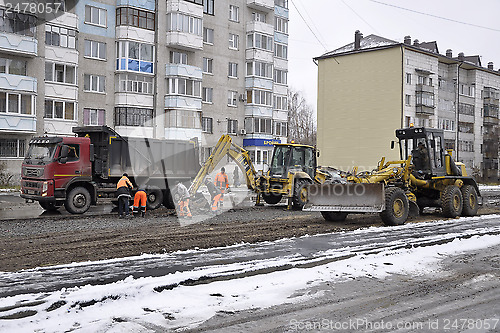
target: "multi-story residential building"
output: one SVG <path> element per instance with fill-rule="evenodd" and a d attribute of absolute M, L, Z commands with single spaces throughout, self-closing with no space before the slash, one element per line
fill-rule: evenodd
<path fill-rule="evenodd" d="M 392 160 L 399 158 L 399 149 L 389 150 L 390 142 L 395 139 L 395 129 L 413 125 L 444 129 L 444 147 L 453 150 L 454 157 L 465 163 L 468 168 L 489 179 L 498 180 L 499 136 L 498 129 L 500 78 L 500 72 L 493 69 L 493 62 L 483 67 L 479 56 L 465 56 L 462 52 L 454 57 L 450 49 L 440 55 L 436 42 L 420 43 L 417 39 L 412 43 L 408 35 L 402 43 L 374 35 L 364 36 L 356 30 L 354 42 L 316 58 L 319 68 L 318 113 L 318 145 L 321 150 L 320 164 L 332 165 L 346 169 L 358 164 L 362 169 L 372 169 L 383 155 Z"/>
<path fill-rule="evenodd" d="M 198 138 L 202 148 L 202 160 L 207 157 L 222 134 L 231 134 L 235 143 L 249 149 L 257 169 L 263 169 L 270 158 L 273 142 L 285 142 L 287 134 L 288 0 L 99 0 L 84 0 L 63 4 L 58 15 L 37 15 L 19 13 L 9 14 L 0 1 L 0 121 L 0 160 L 11 174 L 17 175 L 30 137 L 37 135 L 71 135 L 73 126 L 108 125 L 122 135 L 183 140 Z"/>

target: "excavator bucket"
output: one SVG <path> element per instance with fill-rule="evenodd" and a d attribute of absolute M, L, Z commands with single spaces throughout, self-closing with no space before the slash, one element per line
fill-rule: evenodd
<path fill-rule="evenodd" d="M 343 184 L 315 184 L 307 186 L 307 202 L 303 209 L 305 211 L 330 211 L 352 213 L 371 213 L 380 212 L 385 209 L 385 199 L 384 184 L 380 183 L 375 183 L 371 184 L 365 183 L 345 183 Z"/>

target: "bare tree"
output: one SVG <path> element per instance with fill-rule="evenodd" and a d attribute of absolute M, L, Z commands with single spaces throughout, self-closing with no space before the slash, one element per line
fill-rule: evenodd
<path fill-rule="evenodd" d="M 288 138 L 289 142 L 293 140 L 298 143 L 304 144 L 315 145 L 316 143 L 316 121 L 314 115 L 314 110 L 308 103 L 300 91 L 296 91 L 289 87 L 288 94 Z"/>

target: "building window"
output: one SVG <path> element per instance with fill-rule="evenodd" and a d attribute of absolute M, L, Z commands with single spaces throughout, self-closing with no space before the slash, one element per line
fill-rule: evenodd
<path fill-rule="evenodd" d="M 84 43 L 84 56 L 86 57 L 103 60 L 106 60 L 106 43 L 90 40 L 85 40 Z"/>
<path fill-rule="evenodd" d="M 234 5 L 229 5 L 229 20 L 232 21 L 239 22 L 239 7 L 238 7 Z"/>
<path fill-rule="evenodd" d="M 86 126 L 101 126 L 105 125 L 105 110 L 103 109 L 83 108 L 83 125 Z"/>
<path fill-rule="evenodd" d="M 150 30 L 155 31 L 155 16 L 154 12 L 150 12 L 133 8 L 125 7 L 121 7 L 116 9 L 116 26 L 124 25 L 125 26 L 130 26 Z"/>
<path fill-rule="evenodd" d="M 229 134 L 237 134 L 238 126 L 238 121 L 233 119 L 228 119 L 228 123 L 227 132 Z"/>
<path fill-rule="evenodd" d="M 427 82 L 427 78 L 423 76 L 419 76 L 417 77 L 418 81 L 418 84 L 421 85 L 425 85 Z"/>
<path fill-rule="evenodd" d="M 470 104 L 463 103 L 459 103 L 459 114 L 469 115 L 474 116 L 475 112 L 474 109 L 474 105 Z"/>
<path fill-rule="evenodd" d="M 474 142 L 472 141 L 459 141 L 459 151 L 466 152 L 474 152 Z"/>
<path fill-rule="evenodd" d="M 410 106 L 411 106 L 411 95 L 405 95 L 405 105 Z"/>
<path fill-rule="evenodd" d="M 75 106 L 75 102 L 64 101 L 45 99 L 45 109 L 44 118 L 72 120 L 76 120 Z"/>
<path fill-rule="evenodd" d="M 416 106 L 424 106 L 434 108 L 434 95 L 433 93 L 418 91 L 416 93 Z"/>
<path fill-rule="evenodd" d="M 204 0 L 185 0 L 185 1 L 193 3 L 198 5 L 202 5 Z"/>
<path fill-rule="evenodd" d="M 92 74 L 84 74 L 84 91 L 91 92 L 105 92 L 105 76 L 96 75 Z"/>
<path fill-rule="evenodd" d="M 139 74 L 120 73 L 116 77 L 116 92 L 136 93 L 145 94 L 153 94 L 153 77 Z"/>
<path fill-rule="evenodd" d="M 266 23 L 266 14 L 259 12 L 252 12 L 252 21 Z"/>
<path fill-rule="evenodd" d="M 272 93 L 269 91 L 255 89 L 253 90 L 247 90 L 247 104 L 253 104 L 267 106 L 272 106 Z"/>
<path fill-rule="evenodd" d="M 10 113 L 14 113 L 28 115 L 33 115 L 35 106 L 35 96 L 33 95 L 12 93 L 0 92 L 0 112 L 4 113 L 6 112 Z"/>
<path fill-rule="evenodd" d="M 13 9 L 9 11 L 9 14 L 4 8 L 0 8 L 0 32 L 11 33 L 26 36 L 34 37 L 36 34 L 37 18 L 34 16 L 25 14 L 21 12 L 17 12 Z M 14 6 L 15 6 L 16 2 L 13 2 Z"/>
<path fill-rule="evenodd" d="M 448 131 L 454 131 L 455 129 L 455 122 L 454 120 L 446 119 L 438 119 L 438 128 L 441 129 Z"/>
<path fill-rule="evenodd" d="M 287 123 L 285 122 L 275 122 L 274 131 L 275 129 L 274 135 L 283 137 L 287 137 Z"/>
<path fill-rule="evenodd" d="M 87 5 L 85 7 L 85 23 L 90 24 L 98 25 L 99 26 L 106 27 L 107 22 L 106 21 L 106 15 L 107 13 L 105 9 Z"/>
<path fill-rule="evenodd" d="M 182 32 L 192 34 L 199 36 L 202 36 L 203 32 L 202 27 L 202 22 L 201 18 L 193 17 L 195 16 L 190 16 L 179 13 L 167 13 L 167 31 L 171 32 L 174 31 Z"/>
<path fill-rule="evenodd" d="M 187 65 L 188 60 L 187 57 L 187 53 L 176 51 L 170 51 L 170 63 L 177 64 L 182 64 Z"/>
<path fill-rule="evenodd" d="M 206 73 L 213 74 L 213 59 L 204 57 L 203 60 L 203 73 Z"/>
<path fill-rule="evenodd" d="M 1 57 L 0 60 L 0 73 L 1 73 L 26 76 L 26 72 L 27 62 L 22 60 L 17 60 L 6 58 Z"/>
<path fill-rule="evenodd" d="M 228 106 L 231 106 L 236 107 L 237 105 L 237 98 L 238 94 L 237 91 L 228 91 Z"/>
<path fill-rule="evenodd" d="M 236 63 L 229 62 L 228 69 L 228 76 L 232 78 L 237 78 L 238 76 L 238 64 Z"/>
<path fill-rule="evenodd" d="M 213 45 L 214 41 L 214 29 L 208 28 L 205 27 L 203 30 L 203 42 L 207 44 Z"/>
<path fill-rule="evenodd" d="M 274 97 L 274 101 L 273 108 L 276 110 L 287 111 L 288 109 L 287 100 L 287 96 L 283 96 L 275 95 Z"/>
<path fill-rule="evenodd" d="M 208 133 L 213 133 L 213 118 L 209 117 L 202 117 L 202 131 Z"/>
<path fill-rule="evenodd" d="M 467 133 L 472 134 L 474 133 L 474 123 L 464 122 L 459 122 L 459 124 L 458 128 L 459 132 L 463 133 Z"/>
<path fill-rule="evenodd" d="M 0 139 L 0 157 L 22 158 L 25 154 L 25 146 L 26 148 L 25 140 L 11 139 Z"/>
<path fill-rule="evenodd" d="M 273 133 L 272 126 L 272 120 L 269 118 L 246 118 L 245 121 L 245 129 L 247 133 L 252 133 L 271 134 Z"/>
<path fill-rule="evenodd" d="M 229 33 L 229 48 L 237 50 L 239 47 L 239 36 L 237 34 Z"/>
<path fill-rule="evenodd" d="M 275 69 L 274 72 L 274 82 L 278 84 L 287 84 L 287 71 L 283 70 Z"/>
<path fill-rule="evenodd" d="M 52 82 L 72 84 L 76 84 L 76 67 L 68 65 L 49 62 L 45 62 L 45 82 Z"/>
<path fill-rule="evenodd" d="M 46 23 L 45 28 L 45 44 L 47 45 L 56 46 L 74 49 L 76 48 L 77 32 L 76 30 L 54 26 Z"/>
<path fill-rule="evenodd" d="M 247 62 L 247 76 L 257 76 L 272 79 L 273 77 L 273 64 L 271 63 L 267 63 L 256 61 L 254 62 Z"/>
<path fill-rule="evenodd" d="M 203 0 L 204 12 L 206 14 L 214 15 L 214 0 Z"/>
<path fill-rule="evenodd" d="M 154 52 L 154 45 L 135 42 L 129 41 L 119 41 L 117 44 L 117 70 L 126 70 L 153 74 L 154 72 L 153 64 Z"/>
<path fill-rule="evenodd" d="M 266 35 L 258 33 L 252 33 L 247 35 L 247 48 L 257 48 L 269 51 L 272 51 L 273 37 Z"/>
<path fill-rule="evenodd" d="M 275 5 L 278 6 L 285 8 L 288 8 L 288 0 L 275 0 Z"/>
<path fill-rule="evenodd" d="M 202 90 L 202 101 L 208 103 L 212 103 L 213 101 L 213 88 L 205 87 L 203 87 Z"/>
<path fill-rule="evenodd" d="M 412 74 L 410 73 L 406 73 L 406 82 L 407 84 L 411 84 L 411 82 Z"/>
<path fill-rule="evenodd" d="M 201 111 L 173 110 L 165 110 L 166 114 L 166 127 L 175 128 L 190 128 L 201 129 Z"/>
<path fill-rule="evenodd" d="M 274 55 L 279 58 L 287 59 L 287 45 L 280 44 L 276 43 L 275 46 L 275 50 Z"/>
<path fill-rule="evenodd" d="M 167 78 L 167 94 L 172 95 L 181 95 L 193 97 L 201 97 L 201 81 L 191 79 L 179 78 Z"/>
<path fill-rule="evenodd" d="M 287 34 L 288 34 L 288 21 L 287 19 L 276 16 L 275 19 L 275 30 L 282 33 Z"/>
<path fill-rule="evenodd" d="M 153 109 L 140 108 L 132 107 L 115 107 L 115 126 L 146 126 L 146 123 L 151 121 L 153 118 Z M 151 123 L 147 125 L 152 126 Z"/>

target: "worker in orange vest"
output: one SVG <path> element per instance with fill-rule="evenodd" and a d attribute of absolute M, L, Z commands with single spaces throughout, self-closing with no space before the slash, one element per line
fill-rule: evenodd
<path fill-rule="evenodd" d="M 225 169 L 226 168 L 222 167 L 220 172 L 215 176 L 214 184 L 221 192 L 220 204 L 222 205 L 224 200 L 224 195 L 225 191 L 229 188 L 229 183 L 227 174 L 225 173 Z"/>
<path fill-rule="evenodd" d="M 119 217 L 121 218 L 129 216 L 129 201 L 131 197 L 130 194 L 130 190 L 133 186 L 126 173 L 124 173 L 118 182 L 117 185 L 116 195 L 118 199 Z"/>
<path fill-rule="evenodd" d="M 135 194 L 134 197 L 133 213 L 138 215 L 139 211 L 140 210 L 142 218 L 143 217 L 145 217 L 146 208 L 147 200 L 147 195 L 145 190 L 145 186 L 139 186 L 139 188 Z"/>
<path fill-rule="evenodd" d="M 221 191 L 211 182 L 211 178 L 207 177 L 205 181 L 205 184 L 211 196 L 212 201 L 211 208 L 212 214 L 217 214 L 218 204 L 222 196 Z"/>
<path fill-rule="evenodd" d="M 173 190 L 178 193 L 179 199 L 178 205 L 179 207 L 178 216 L 181 217 L 192 218 L 192 216 L 191 212 L 189 208 L 190 195 L 188 190 L 184 184 L 178 180 L 176 186 Z"/>

